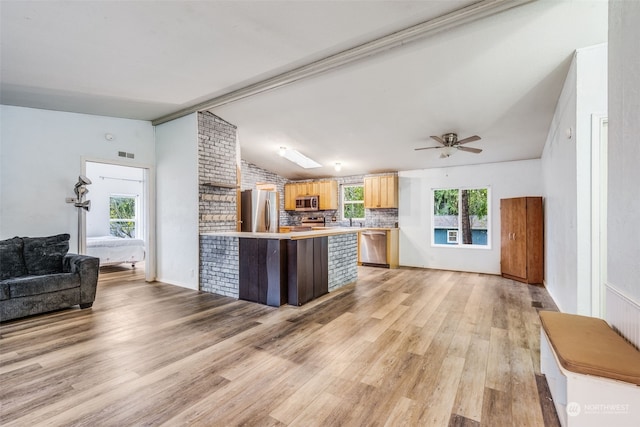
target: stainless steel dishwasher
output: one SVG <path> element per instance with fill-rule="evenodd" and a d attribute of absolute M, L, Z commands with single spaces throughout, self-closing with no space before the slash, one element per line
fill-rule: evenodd
<path fill-rule="evenodd" d="M 389 267 L 389 264 L 387 260 L 387 235 L 386 231 L 368 230 L 360 233 L 360 262 L 364 265 L 369 265 Z"/>

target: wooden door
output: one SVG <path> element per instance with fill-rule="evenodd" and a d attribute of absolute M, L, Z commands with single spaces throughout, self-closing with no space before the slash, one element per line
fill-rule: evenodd
<path fill-rule="evenodd" d="M 502 199 L 500 202 L 500 209 L 501 241 L 501 271 L 503 274 L 511 271 L 510 253 L 511 253 L 511 216 L 512 199 Z"/>
<path fill-rule="evenodd" d="M 380 183 L 379 177 L 364 177 L 364 202 L 365 208 L 375 208 L 379 205 Z"/>
<path fill-rule="evenodd" d="M 284 188 L 285 206 L 285 210 L 295 210 L 295 200 L 297 196 L 296 189 L 297 191 L 296 184 L 285 184 Z"/>
<path fill-rule="evenodd" d="M 513 204 L 511 210 L 511 246 L 510 274 L 516 277 L 527 279 L 527 202 L 526 198 L 513 199 Z"/>
<path fill-rule="evenodd" d="M 337 192 L 337 181 L 324 181 L 319 183 L 319 192 L 318 194 L 320 198 L 320 210 L 329 210 L 338 209 Z"/>
<path fill-rule="evenodd" d="M 397 177 L 394 175 L 387 176 L 380 176 L 380 182 L 379 193 L 380 191 L 379 207 L 384 208 L 397 208 L 397 193 L 396 189 L 397 185 Z"/>
<path fill-rule="evenodd" d="M 306 194 L 309 195 L 320 195 L 319 182 L 309 182 L 307 183 L 306 184 Z"/>
<path fill-rule="evenodd" d="M 526 231 L 527 215 L 527 207 L 526 198 L 501 199 L 501 270 L 503 274 L 525 280 L 527 277 L 527 235 Z"/>
<path fill-rule="evenodd" d="M 544 274 L 544 217 L 542 197 L 529 197 L 527 200 L 527 276 L 527 283 L 543 284 Z"/>

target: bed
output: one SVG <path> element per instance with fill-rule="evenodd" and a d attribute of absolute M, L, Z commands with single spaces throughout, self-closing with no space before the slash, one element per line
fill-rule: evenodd
<path fill-rule="evenodd" d="M 135 269 L 135 263 L 145 260 L 145 246 L 144 241 L 140 239 L 122 238 L 111 236 L 102 236 L 100 237 L 88 237 L 86 250 L 87 254 L 96 257 L 100 258 L 100 267 L 104 266 L 115 265 L 123 263 L 130 263 Z"/>

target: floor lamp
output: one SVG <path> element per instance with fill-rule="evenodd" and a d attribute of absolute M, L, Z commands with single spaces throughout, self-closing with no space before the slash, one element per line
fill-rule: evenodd
<path fill-rule="evenodd" d="M 73 203 L 78 209 L 78 234 L 77 249 L 78 253 L 82 253 L 81 249 L 83 245 L 84 239 L 83 216 L 85 211 L 89 211 L 91 204 L 91 200 L 83 200 L 89 191 L 86 186 L 92 183 L 90 179 L 83 175 L 80 175 L 77 182 L 74 187 L 75 198 L 67 198 L 66 203 Z"/>

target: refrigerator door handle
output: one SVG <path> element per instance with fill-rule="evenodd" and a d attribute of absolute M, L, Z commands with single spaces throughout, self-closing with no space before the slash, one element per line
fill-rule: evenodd
<path fill-rule="evenodd" d="M 265 219 L 266 227 L 266 231 L 271 231 L 271 225 L 270 216 L 271 204 L 269 199 L 267 197 L 266 202 Z"/>

